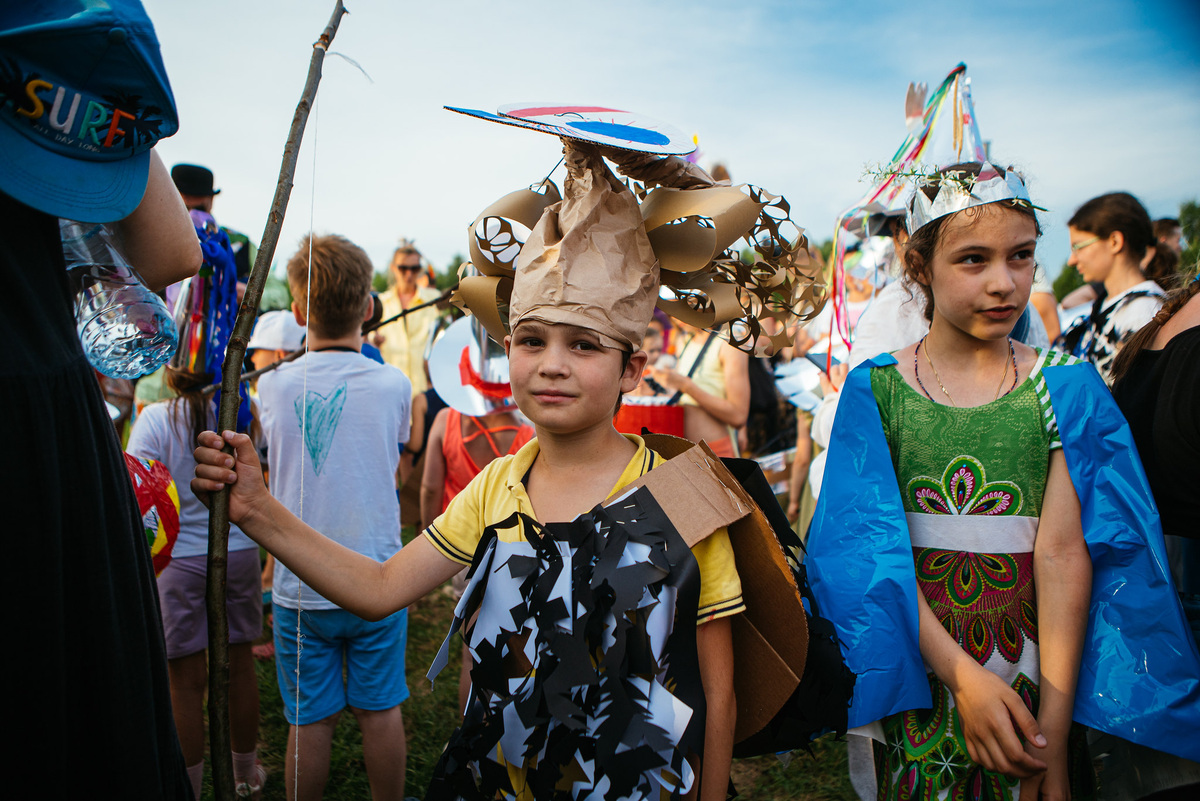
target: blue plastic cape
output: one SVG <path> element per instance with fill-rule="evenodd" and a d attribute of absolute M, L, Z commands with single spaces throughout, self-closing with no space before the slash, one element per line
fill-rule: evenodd
<path fill-rule="evenodd" d="M 825 475 L 807 544 L 807 566 L 810 585 L 823 615 L 834 622 L 849 668 L 857 677 L 848 720 L 851 728 L 869 723 L 896 712 L 932 706 L 924 663 L 917 648 L 919 633 L 915 570 L 903 505 L 870 381 L 870 366 L 895 363 L 891 356 L 885 355 L 869 360 L 851 372 L 843 385 L 825 466 Z"/>
<path fill-rule="evenodd" d="M 1158 514 L 1128 426 L 1094 368 L 1087 364 L 1044 368 L 1071 478 L 1080 497 L 1082 526 L 1093 564 L 1092 598 L 1074 709 L 1076 721 L 1145 746 L 1200 762 L 1200 660 L 1168 572 Z M 870 369 L 896 363 L 885 353 L 851 372 L 842 391 L 826 464 L 826 476 L 809 539 L 808 570 L 812 588 L 823 613 L 835 623 L 849 667 L 858 675 L 848 725 L 862 726 L 898 711 L 930 707 L 931 701 L 920 650 L 914 562 L 901 498 L 870 382 Z"/>

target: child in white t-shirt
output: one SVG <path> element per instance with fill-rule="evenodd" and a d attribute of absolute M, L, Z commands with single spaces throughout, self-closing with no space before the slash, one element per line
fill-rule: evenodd
<path fill-rule="evenodd" d="M 362 321 L 370 314 L 371 261 L 359 247 L 339 236 L 312 237 L 310 278 L 310 242 L 305 240 L 287 265 L 296 322 L 308 326 L 307 355 L 260 377 L 258 387 L 263 432 L 270 458 L 270 490 L 286 508 L 333 540 L 358 553 L 383 562 L 401 549 L 400 518 L 393 481 L 402 449 L 409 436 L 411 383 L 399 369 L 372 361 L 360 353 Z M 349 705 L 362 728 L 364 756 L 373 792 L 403 798 L 406 748 L 400 705 L 409 695 L 405 680 L 406 611 L 400 610 L 375 623 L 366 621 L 316 593 L 281 562 L 276 562 L 273 586 L 274 625 L 277 675 L 290 727 L 286 774 L 288 797 L 294 797 L 296 739 L 300 738 L 307 770 L 300 772 L 300 795 L 320 796 L 327 778 L 331 736 L 341 710 Z M 297 636 L 304 638 L 297 670 Z"/>

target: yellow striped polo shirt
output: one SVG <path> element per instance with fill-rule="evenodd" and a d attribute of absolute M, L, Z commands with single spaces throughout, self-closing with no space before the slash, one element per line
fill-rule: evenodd
<path fill-rule="evenodd" d="M 524 479 L 540 451 L 537 439 L 533 439 L 515 454 L 495 459 L 458 495 L 423 534 L 448 559 L 469 566 L 485 527 L 502 522 L 516 512 L 537 518 L 525 489 Z M 699 565 L 701 586 L 697 621 L 698 625 L 745 611 L 741 588 L 727 529 L 722 527 L 690 549 Z M 610 499 L 627 485 L 663 462 L 663 457 L 648 448 L 639 436 L 624 434 L 638 449 L 609 494 Z M 498 531 L 500 538 L 524 539 L 520 526 Z"/>

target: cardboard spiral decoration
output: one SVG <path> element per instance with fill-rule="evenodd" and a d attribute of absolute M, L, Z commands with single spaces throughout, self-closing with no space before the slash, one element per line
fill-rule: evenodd
<path fill-rule="evenodd" d="M 642 184 L 629 184 L 639 204 L 645 231 L 660 265 L 662 288 L 656 306 L 687 324 L 717 331 L 738 348 L 752 353 L 761 337 L 775 350 L 789 344 L 785 326 L 794 319 L 807 320 L 818 314 L 825 300 L 825 285 L 818 266 L 810 260 L 803 231 L 791 219 L 787 200 L 753 185 L 719 186 L 697 167 L 677 157 L 656 158 L 604 149 L 603 154 L 616 162 L 623 173 Z M 471 261 L 460 273 L 460 288 L 451 301 L 478 318 L 492 337 L 500 342 L 507 333 L 507 309 L 515 266 L 526 231 L 534 227 L 546 209 L 562 199 L 558 187 L 548 181 L 504 196 L 487 207 L 472 223 L 469 234 Z M 781 323 L 773 335 L 766 335 L 762 321 L 769 318 Z M 745 248 L 756 254 L 753 264 L 744 264 L 740 255 Z M 687 187 L 647 186 L 660 180 L 673 180 Z M 465 274 L 472 265 L 481 275 Z"/>

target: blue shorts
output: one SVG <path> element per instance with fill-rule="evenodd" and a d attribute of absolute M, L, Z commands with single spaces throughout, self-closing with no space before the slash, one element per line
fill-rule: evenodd
<path fill-rule="evenodd" d="M 405 673 L 405 655 L 407 631 L 407 611 L 402 609 L 381 621 L 372 623 L 344 610 L 303 610 L 301 617 L 300 698 L 297 716 L 296 677 L 297 645 L 296 638 L 297 610 L 273 604 L 276 673 L 288 722 L 293 725 L 305 725 L 318 722 L 349 706 L 370 711 L 381 711 L 397 706 L 409 697 Z"/>

